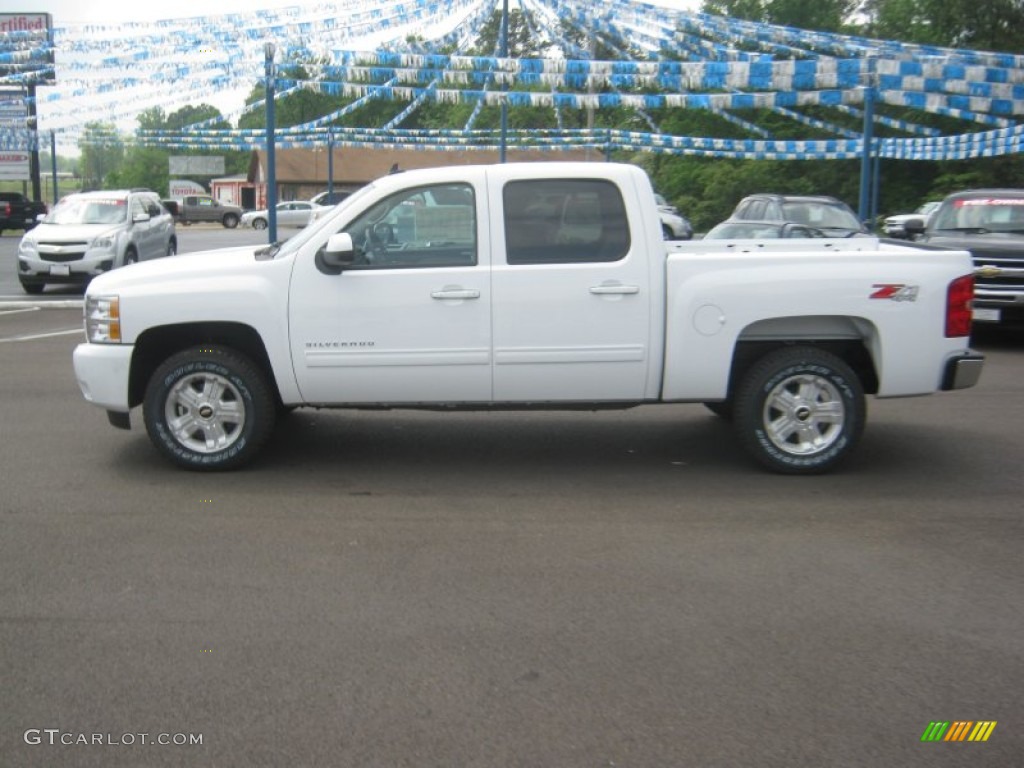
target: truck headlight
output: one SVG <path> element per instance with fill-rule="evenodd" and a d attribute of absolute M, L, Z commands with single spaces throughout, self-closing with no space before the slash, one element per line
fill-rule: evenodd
<path fill-rule="evenodd" d="M 38 246 L 36 242 L 30 239 L 23 238 L 19 246 L 18 255 L 31 258 L 34 258 L 38 256 Z"/>
<path fill-rule="evenodd" d="M 115 238 L 111 236 L 101 236 L 94 239 L 91 244 L 91 247 L 95 249 L 109 250 L 113 250 L 115 246 Z"/>
<path fill-rule="evenodd" d="M 121 343 L 121 330 L 119 304 L 119 296 L 87 296 L 84 309 L 85 319 L 85 328 L 88 341 L 92 343 Z"/>

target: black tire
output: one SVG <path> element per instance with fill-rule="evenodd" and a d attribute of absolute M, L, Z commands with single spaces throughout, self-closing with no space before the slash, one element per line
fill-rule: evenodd
<path fill-rule="evenodd" d="M 21 286 L 25 293 L 31 295 L 38 295 L 43 293 L 45 287 L 45 283 L 25 282 L 21 282 Z"/>
<path fill-rule="evenodd" d="M 171 257 L 176 255 L 177 251 L 177 246 L 176 239 L 172 238 L 168 241 L 168 245 L 166 251 L 165 256 Z"/>
<path fill-rule="evenodd" d="M 229 213 L 224 215 L 222 221 L 223 227 L 231 229 L 236 228 L 239 222 L 239 216 L 233 213 Z"/>
<path fill-rule="evenodd" d="M 202 346 L 175 354 L 158 367 L 148 383 L 143 408 L 145 424 L 151 441 L 171 461 L 186 469 L 204 471 L 237 469 L 247 463 L 257 454 L 272 432 L 275 419 L 275 398 L 263 372 L 245 356 L 231 349 L 214 346 Z"/>
<path fill-rule="evenodd" d="M 734 413 L 734 405 L 732 400 L 725 401 L 705 402 L 702 404 L 712 413 L 719 417 L 728 421 L 732 420 Z"/>
<path fill-rule="evenodd" d="M 734 397 L 734 423 L 741 445 L 760 463 L 777 472 L 788 474 L 814 474 L 828 471 L 845 459 L 858 443 L 865 423 L 866 409 L 863 387 L 853 370 L 837 356 L 812 347 L 788 347 L 771 352 L 752 366 L 743 379 Z"/>
<path fill-rule="evenodd" d="M 268 223 L 266 219 L 260 218 L 255 218 L 252 223 L 253 230 L 264 230 L 268 228 Z"/>
<path fill-rule="evenodd" d="M 663 224 L 662 227 L 663 240 L 674 240 L 675 238 L 674 232 L 668 226 Z"/>
<path fill-rule="evenodd" d="M 123 266 L 127 266 L 138 262 L 138 257 L 137 253 L 134 248 L 128 248 L 124 255 L 123 262 Z"/>

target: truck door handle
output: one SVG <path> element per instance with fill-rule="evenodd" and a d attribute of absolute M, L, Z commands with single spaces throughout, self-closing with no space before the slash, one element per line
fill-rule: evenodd
<path fill-rule="evenodd" d="M 631 285 L 605 285 L 592 286 L 589 290 L 592 294 L 601 295 L 631 295 L 639 293 L 639 287 Z"/>
<path fill-rule="evenodd" d="M 432 299 L 444 300 L 449 299 L 478 299 L 481 291 L 473 289 L 452 288 L 431 292 Z"/>

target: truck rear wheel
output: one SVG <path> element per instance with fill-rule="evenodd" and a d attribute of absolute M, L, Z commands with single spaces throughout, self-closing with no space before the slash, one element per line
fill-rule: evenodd
<path fill-rule="evenodd" d="M 830 470 L 848 456 L 858 442 L 865 423 L 866 409 L 862 385 L 853 370 L 837 356 L 812 347 L 791 347 L 773 351 L 753 365 L 738 388 L 734 408 L 734 422 L 741 445 L 760 463 L 777 472 L 789 474 L 814 474 Z"/>
<path fill-rule="evenodd" d="M 153 444 L 174 463 L 189 470 L 224 470 L 238 468 L 251 460 L 270 436 L 275 420 L 275 400 L 263 372 L 247 358 L 234 350 L 213 346 L 202 346 L 175 354 L 157 368 L 147 386 L 143 409 L 147 431 Z"/>
<path fill-rule="evenodd" d="M 236 214 L 232 213 L 228 213 L 223 216 L 222 223 L 225 228 L 236 228 L 239 222 L 239 218 Z"/>

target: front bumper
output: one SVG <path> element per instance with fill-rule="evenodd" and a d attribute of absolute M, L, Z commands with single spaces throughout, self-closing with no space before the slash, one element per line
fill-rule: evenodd
<path fill-rule="evenodd" d="M 941 389 L 946 391 L 969 388 L 977 384 L 980 377 L 984 362 L 984 355 L 968 352 L 949 359 L 946 363 Z"/>
<path fill-rule="evenodd" d="M 127 414 L 130 409 L 128 392 L 131 361 L 134 348 L 133 345 L 84 343 L 77 346 L 73 354 L 73 362 L 76 379 L 84 397 L 88 402 L 111 411 Z"/>
<path fill-rule="evenodd" d="M 72 261 L 54 262 L 32 256 L 18 255 L 18 277 L 24 283 L 49 284 L 77 284 L 84 283 L 101 274 L 112 269 L 115 259 L 113 252 L 102 251 L 95 255 L 83 256 Z"/>

